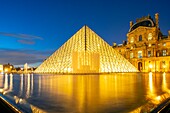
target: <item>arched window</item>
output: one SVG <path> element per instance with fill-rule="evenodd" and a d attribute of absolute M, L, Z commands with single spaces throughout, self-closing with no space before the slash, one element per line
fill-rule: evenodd
<path fill-rule="evenodd" d="M 139 41 L 142 41 L 142 35 L 139 36 Z"/>

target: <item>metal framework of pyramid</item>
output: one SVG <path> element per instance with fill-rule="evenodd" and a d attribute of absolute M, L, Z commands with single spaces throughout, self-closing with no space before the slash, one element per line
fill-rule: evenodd
<path fill-rule="evenodd" d="M 102 73 L 121 72 L 138 72 L 138 70 L 127 60 L 122 56 L 108 44 L 106 42 L 87 26 L 84 26 L 75 34 L 57 50 L 47 59 L 35 70 L 35 73 L 86 73 Z"/>

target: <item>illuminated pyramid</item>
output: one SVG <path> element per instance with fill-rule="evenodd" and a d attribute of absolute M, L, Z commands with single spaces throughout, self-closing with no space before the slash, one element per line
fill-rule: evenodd
<path fill-rule="evenodd" d="M 84 26 L 75 34 L 65 43 L 47 59 L 34 71 L 37 73 L 99 73 L 120 72 L 137 72 L 138 70 L 128 61 L 123 57 L 115 50 L 100 37 L 93 31 L 88 27 Z"/>

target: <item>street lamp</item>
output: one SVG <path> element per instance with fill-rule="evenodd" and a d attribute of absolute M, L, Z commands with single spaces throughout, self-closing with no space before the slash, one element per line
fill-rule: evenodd
<path fill-rule="evenodd" d="M 4 71 L 7 72 L 8 72 L 8 69 L 6 67 Z"/>

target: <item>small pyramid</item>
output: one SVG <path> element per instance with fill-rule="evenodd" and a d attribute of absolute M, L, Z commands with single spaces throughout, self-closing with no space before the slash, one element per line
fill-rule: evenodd
<path fill-rule="evenodd" d="M 127 60 L 122 56 L 107 43 L 93 31 L 88 27 L 84 26 L 75 34 L 57 50 L 39 66 L 35 71 L 35 73 L 86 73 L 102 73 L 121 72 L 138 72 L 138 70 Z"/>

